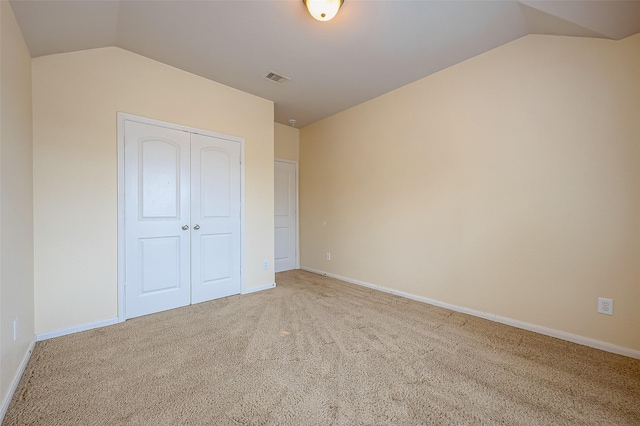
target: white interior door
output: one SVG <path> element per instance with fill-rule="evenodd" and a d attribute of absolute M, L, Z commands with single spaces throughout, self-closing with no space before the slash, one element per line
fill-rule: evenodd
<path fill-rule="evenodd" d="M 297 249 L 297 219 L 296 215 L 297 207 L 297 181 L 296 164 L 288 162 L 275 160 L 275 167 L 274 181 L 275 207 L 275 272 L 279 272 L 296 268 L 297 261 L 296 257 Z"/>
<path fill-rule="evenodd" d="M 240 293 L 241 289 L 240 268 L 240 143 L 203 135 L 193 134 L 191 141 L 191 221 L 193 225 L 191 250 L 192 272 L 192 303 L 196 303 Z"/>
<path fill-rule="evenodd" d="M 190 234 L 189 230 L 190 194 L 190 133 L 129 121 L 125 121 L 125 217 L 126 239 L 125 271 L 126 317 L 130 318 L 190 304 Z"/>
<path fill-rule="evenodd" d="M 131 318 L 234 294 L 241 293 L 241 141 L 197 134 L 189 131 L 124 120 L 124 301 L 124 318 Z"/>

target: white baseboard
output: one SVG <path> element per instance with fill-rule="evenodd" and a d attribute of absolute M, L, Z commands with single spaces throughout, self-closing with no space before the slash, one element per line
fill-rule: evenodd
<path fill-rule="evenodd" d="M 44 333 L 40 333 L 36 335 L 36 341 L 40 341 L 75 333 L 89 330 L 102 327 L 116 324 L 123 321 L 116 317 L 106 320 L 90 323 L 68 328 L 56 330 Z M 276 283 L 271 283 L 266 285 L 243 290 L 241 294 L 246 294 L 269 289 L 276 287 Z"/>
<path fill-rule="evenodd" d="M 35 336 L 30 344 L 14 377 L 6 395 L 5 396 L 2 402 L 2 406 L 0 408 L 0 424 L 2 422 L 11 402 L 11 401 L 24 372 L 29 361 L 31 355 L 33 351 L 36 341 Z"/>
<path fill-rule="evenodd" d="M 276 283 L 272 283 L 258 287 L 254 287 L 242 290 L 241 294 L 248 294 L 260 291 L 271 289 L 276 287 Z"/>
<path fill-rule="evenodd" d="M 458 306 L 432 299 L 427 298 L 373 284 L 302 266 L 301 269 L 310 272 L 358 285 L 392 294 L 425 303 L 497 322 L 507 325 L 575 343 L 605 351 L 638 359 L 640 359 L 640 351 L 633 349 L 562 331 L 493 314 L 463 307 Z"/>
<path fill-rule="evenodd" d="M 36 340 L 40 341 L 62 336 L 74 333 L 93 329 L 111 325 L 116 324 L 120 322 L 118 318 L 114 318 L 105 320 L 81 325 L 64 329 L 61 329 L 49 332 L 36 334 Z"/>

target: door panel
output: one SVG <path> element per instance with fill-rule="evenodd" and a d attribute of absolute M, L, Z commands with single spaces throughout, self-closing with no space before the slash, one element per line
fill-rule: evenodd
<path fill-rule="evenodd" d="M 178 195 L 180 176 L 180 146 L 170 140 L 156 139 L 141 139 L 140 144 L 139 173 L 140 177 L 139 188 L 139 199 L 141 203 L 140 220 L 147 219 L 166 218 L 176 219 L 179 213 L 180 199 Z"/>
<path fill-rule="evenodd" d="M 296 165 L 292 163 L 279 161 L 275 161 L 274 187 L 275 219 L 275 230 L 274 234 L 275 242 L 275 271 L 279 272 L 287 270 L 295 269 L 297 265 L 296 257 L 297 247 L 297 220 L 296 216 L 297 196 Z"/>
<path fill-rule="evenodd" d="M 125 252 L 125 317 L 130 318 L 186 305 L 190 303 L 190 232 L 181 228 L 189 223 L 190 187 L 190 137 L 189 133 L 130 121 L 125 121 L 125 227 L 126 231 Z"/>
<path fill-rule="evenodd" d="M 213 218 L 218 217 L 222 218 L 230 216 L 231 204 L 231 159 L 228 153 L 213 147 L 201 149 L 201 174 L 200 178 L 201 186 L 201 217 L 206 218 Z"/>
<path fill-rule="evenodd" d="M 230 267 L 232 259 L 232 234 L 220 234 L 218 235 L 209 235 L 201 236 L 200 240 L 202 247 L 202 258 L 210 260 L 203 263 L 203 271 L 202 278 L 203 284 L 207 285 L 214 284 L 214 281 L 217 281 L 231 278 L 231 269 Z"/>
<path fill-rule="evenodd" d="M 195 303 L 241 293 L 240 266 L 240 143 L 203 135 L 193 134 L 191 140 L 191 190 L 193 195 L 191 201 L 191 222 L 193 226 L 192 237 L 193 241 L 191 254 L 192 270 L 191 301 Z"/>
<path fill-rule="evenodd" d="M 141 288 L 140 295 L 146 297 L 154 293 L 159 292 L 176 289 L 180 287 L 180 237 L 161 237 L 159 238 L 143 238 L 139 239 L 140 279 Z M 165 260 L 161 262 L 158 260 Z"/>
<path fill-rule="evenodd" d="M 288 269 L 279 269 L 282 267 L 281 262 L 289 259 L 290 250 L 291 248 L 289 242 L 290 238 L 290 231 L 289 227 L 284 227 L 280 228 L 276 228 L 274 237 L 275 239 L 275 250 L 276 272 L 280 272 Z"/>

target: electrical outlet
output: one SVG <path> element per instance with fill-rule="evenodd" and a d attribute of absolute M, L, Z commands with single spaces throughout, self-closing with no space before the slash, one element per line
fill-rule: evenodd
<path fill-rule="evenodd" d="M 612 299 L 604 298 L 598 298 L 598 312 L 603 314 L 612 315 L 613 315 L 613 301 Z"/>
<path fill-rule="evenodd" d="M 331 255 L 328 251 L 326 254 L 326 260 L 330 261 L 331 259 Z"/>
<path fill-rule="evenodd" d="M 263 269 L 266 270 L 268 269 L 269 265 L 267 260 L 264 260 L 263 263 Z"/>

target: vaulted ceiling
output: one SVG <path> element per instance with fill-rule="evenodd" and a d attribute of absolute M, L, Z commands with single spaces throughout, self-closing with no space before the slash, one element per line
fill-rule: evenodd
<path fill-rule="evenodd" d="M 315 21 L 307 12 L 301 0 L 154 1 L 98 0 L 72 1 L 46 0 L 12 0 L 11 3 L 32 57 L 110 46 L 116 46 L 275 102 L 275 121 L 286 125 L 291 118 L 297 120 L 296 127 L 302 127 L 499 46 L 529 34 L 543 34 L 620 39 L 640 32 L 640 1 L 514 1 L 346 0 L 335 19 L 328 22 Z M 290 81 L 280 85 L 264 77 L 271 71 L 289 77 Z"/>

